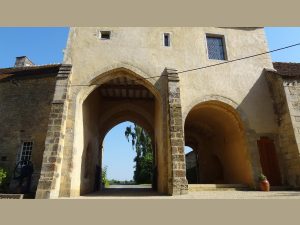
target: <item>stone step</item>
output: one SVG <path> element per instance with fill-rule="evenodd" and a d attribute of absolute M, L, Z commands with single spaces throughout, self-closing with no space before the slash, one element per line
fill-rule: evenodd
<path fill-rule="evenodd" d="M 206 191 L 228 191 L 245 190 L 250 190 L 249 187 L 243 184 L 189 184 L 188 186 L 188 190 L 189 192 Z"/>

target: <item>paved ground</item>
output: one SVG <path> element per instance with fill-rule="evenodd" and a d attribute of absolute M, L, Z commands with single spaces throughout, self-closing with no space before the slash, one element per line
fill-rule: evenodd
<path fill-rule="evenodd" d="M 136 192 L 126 193 L 122 192 L 116 193 L 95 193 L 88 195 L 78 197 L 78 199 L 300 199 L 300 191 L 276 191 L 270 192 L 248 191 L 209 191 L 193 192 L 186 195 L 176 196 L 161 196 L 154 192 L 148 191 L 150 192 Z"/>
<path fill-rule="evenodd" d="M 152 191 L 149 185 L 128 185 L 124 187 L 124 185 L 113 185 L 109 188 L 104 190 L 105 191 L 92 193 L 84 196 L 77 197 L 76 199 L 300 199 L 300 191 L 272 191 L 268 192 L 254 191 L 211 191 L 191 192 L 187 195 L 175 196 L 164 196 Z"/>
<path fill-rule="evenodd" d="M 111 185 L 106 189 L 143 189 L 147 188 L 149 189 L 151 188 L 151 184 L 141 184 L 137 185 Z"/>

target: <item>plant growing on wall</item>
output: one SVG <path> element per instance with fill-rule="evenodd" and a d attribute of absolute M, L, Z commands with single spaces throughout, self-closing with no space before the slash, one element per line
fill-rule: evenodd
<path fill-rule="evenodd" d="M 133 130 L 131 126 L 127 127 L 126 126 L 125 135 L 128 141 L 130 141 L 130 136 L 133 149 L 135 150 L 137 155 L 134 159 L 135 165 L 134 178 L 133 176 L 134 181 L 138 184 L 152 183 L 152 161 L 153 163 L 152 146 L 151 139 L 147 132 L 141 127 L 135 124 Z"/>

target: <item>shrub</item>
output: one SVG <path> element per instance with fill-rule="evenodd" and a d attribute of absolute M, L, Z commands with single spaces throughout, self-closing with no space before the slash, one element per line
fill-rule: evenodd
<path fill-rule="evenodd" d="M 5 183 L 7 176 L 7 171 L 2 168 L 0 168 L 0 187 Z"/>

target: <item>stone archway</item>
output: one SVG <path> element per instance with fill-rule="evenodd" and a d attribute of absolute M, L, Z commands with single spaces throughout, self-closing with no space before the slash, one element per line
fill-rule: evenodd
<path fill-rule="evenodd" d="M 241 184 L 245 184 L 252 187 L 255 183 L 255 177 L 254 179 L 256 161 L 254 162 L 249 148 L 249 144 L 243 122 L 237 110 L 228 104 L 217 100 L 209 100 L 207 101 L 203 101 L 192 108 L 187 115 L 185 121 L 185 139 L 186 145 L 196 146 L 196 150 L 199 157 L 198 167 L 199 165 L 199 183 L 208 184 L 214 183 Z"/>
<path fill-rule="evenodd" d="M 95 171 L 90 173 L 88 178 L 84 176 L 85 167 L 83 162 L 87 151 L 90 151 L 93 156 L 94 161 L 90 162 L 89 167 L 94 168 L 100 167 L 101 157 L 100 151 L 103 139 L 108 130 L 118 123 L 125 121 L 133 121 L 145 128 L 149 133 L 153 141 L 153 146 L 157 146 L 154 151 L 155 158 L 154 163 L 158 170 L 157 183 L 158 192 L 165 192 L 166 182 L 164 178 L 167 171 L 167 165 L 164 161 L 163 145 L 159 142 L 162 126 L 161 121 L 161 101 L 157 91 L 145 80 L 134 75 L 126 69 L 120 69 L 116 69 L 111 73 L 103 75 L 99 78 L 93 80 L 92 83 L 98 85 L 89 87 L 85 93 L 79 96 L 78 109 L 76 117 L 77 122 L 75 123 L 74 142 L 73 149 L 77 150 L 73 156 L 72 163 L 73 167 L 70 175 L 71 179 L 71 195 L 76 196 L 92 192 L 95 185 Z"/>
<path fill-rule="evenodd" d="M 48 128 L 47 141 L 58 140 L 58 144 L 47 145 L 44 153 L 43 166 L 36 197 L 41 198 L 74 197 L 92 191 L 92 179 L 83 181 L 82 175 L 83 158 L 88 158 L 92 160 L 91 167 L 95 168 L 100 157 L 98 153 L 101 143 L 101 137 L 109 127 L 125 119 L 132 120 L 142 124 L 146 129 L 153 130 L 152 134 L 153 146 L 155 146 L 155 165 L 157 189 L 158 193 L 174 195 L 187 193 L 187 185 L 185 173 L 184 146 L 180 96 L 179 79 L 176 70 L 166 68 L 163 72 L 161 78 L 155 79 L 139 70 L 130 66 L 122 64 L 119 68 L 112 67 L 110 71 L 104 71 L 99 75 L 82 76 L 78 78 L 74 75 L 70 82 L 70 86 L 66 85 L 62 88 L 58 86 L 54 96 L 63 96 L 64 100 L 58 109 L 54 104 L 53 112 L 58 113 L 53 120 L 63 120 L 63 125 L 54 127 L 57 132 L 53 132 L 52 118 Z M 83 178 L 87 178 L 89 173 L 85 173 Z M 88 150 L 91 154 L 85 154 Z M 57 139 L 55 135 L 60 135 Z"/>

